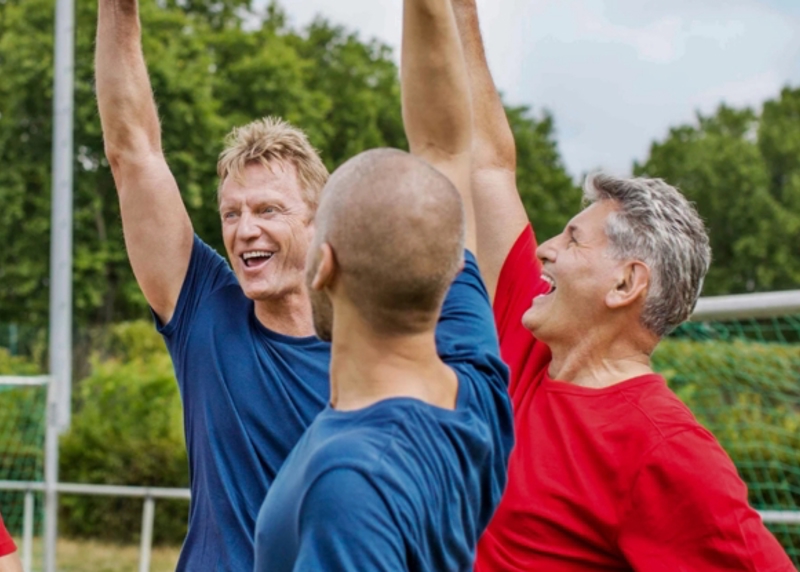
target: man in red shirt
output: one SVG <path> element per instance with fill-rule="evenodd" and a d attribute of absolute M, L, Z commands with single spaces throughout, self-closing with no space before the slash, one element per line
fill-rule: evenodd
<path fill-rule="evenodd" d="M 621 179 L 604 175 L 589 177 L 584 188 L 589 206 L 574 217 L 562 233 L 538 247 L 515 185 L 515 143 L 486 64 L 474 0 L 453 0 L 471 80 L 475 129 L 472 188 L 478 235 L 477 255 L 484 278 L 492 294 L 502 353 L 511 370 L 510 392 L 514 408 L 517 444 L 511 456 L 506 493 L 479 545 L 476 567 L 479 571 L 717 571 L 787 571 L 795 570 L 781 547 L 748 503 L 746 487 L 720 445 L 651 369 L 650 356 L 661 338 L 691 315 L 710 261 L 708 238 L 696 211 L 677 190 L 658 179 Z"/>
<path fill-rule="evenodd" d="M 22 572 L 22 566 L 16 551 L 17 551 L 16 545 L 6 529 L 1 516 L 0 517 L 0 572 Z"/>

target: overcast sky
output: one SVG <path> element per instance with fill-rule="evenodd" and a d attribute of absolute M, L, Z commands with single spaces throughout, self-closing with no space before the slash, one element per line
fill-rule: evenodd
<path fill-rule="evenodd" d="M 755 106 L 778 94 L 782 85 L 800 85 L 800 0 L 478 0 L 486 49 L 497 84 L 509 103 L 549 109 L 555 116 L 559 146 L 570 173 L 576 177 L 589 170 L 603 168 L 622 175 L 629 173 L 634 159 L 644 160 L 651 140 L 664 138 L 670 126 L 692 121 L 696 110 L 712 112 L 720 102 Z M 362 39 L 376 37 L 397 48 L 400 42 L 401 0 L 282 0 L 293 24 L 305 25 L 318 13 L 361 34 Z"/>

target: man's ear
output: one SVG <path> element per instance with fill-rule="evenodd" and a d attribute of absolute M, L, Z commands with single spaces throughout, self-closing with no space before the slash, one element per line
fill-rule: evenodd
<path fill-rule="evenodd" d="M 605 301 L 607 306 L 613 309 L 628 306 L 646 297 L 650 281 L 650 268 L 643 262 L 634 260 L 626 262 L 620 266 L 616 282 L 614 288 L 607 293 Z"/>
<path fill-rule="evenodd" d="M 332 248 L 327 242 L 320 245 L 317 255 L 318 263 L 311 284 L 313 290 L 321 291 L 331 286 L 335 278 L 337 267 L 335 256 Z"/>

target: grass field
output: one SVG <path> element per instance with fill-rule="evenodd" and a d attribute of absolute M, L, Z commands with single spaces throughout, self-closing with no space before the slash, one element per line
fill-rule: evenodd
<path fill-rule="evenodd" d="M 58 572 L 138 572 L 139 558 L 139 546 L 109 544 L 91 541 L 64 539 L 59 539 L 57 551 Z M 155 547 L 152 552 L 150 572 L 173 572 L 177 563 L 180 547 Z M 34 541 L 33 554 L 34 571 L 42 570 L 42 548 L 41 539 L 37 538 Z M 21 550 L 21 538 L 14 539 Z"/>

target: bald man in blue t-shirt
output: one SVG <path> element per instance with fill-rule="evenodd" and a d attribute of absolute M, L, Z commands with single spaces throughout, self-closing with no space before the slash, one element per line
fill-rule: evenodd
<path fill-rule="evenodd" d="M 317 229 L 307 269 L 316 329 L 321 338 L 332 340 L 330 405 L 319 414 L 283 465 L 264 502 L 256 528 L 256 572 L 360 570 L 471 570 L 476 543 L 504 490 L 507 460 L 513 444 L 512 414 L 507 392 L 507 371 L 500 359 L 490 302 L 471 252 L 476 241 L 470 203 L 458 197 L 469 195 L 471 112 L 465 65 L 449 0 L 406 0 L 404 14 L 403 73 L 410 69 L 428 81 L 403 84 L 404 121 L 413 156 L 396 150 L 377 150 L 361 154 L 338 169 L 326 186 L 315 223 Z M 466 257 L 464 266 L 445 299 L 445 292 Z M 456 94 L 444 102 L 438 93 Z"/>

